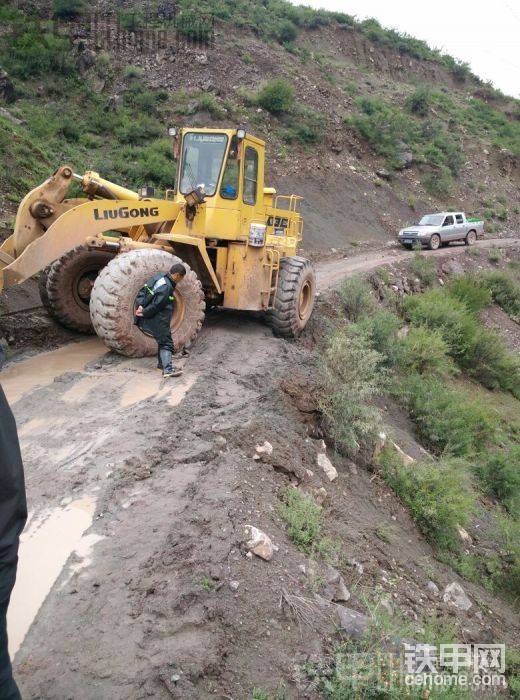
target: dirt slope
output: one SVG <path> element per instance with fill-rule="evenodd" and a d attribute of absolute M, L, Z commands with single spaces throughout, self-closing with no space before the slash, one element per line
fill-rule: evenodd
<path fill-rule="evenodd" d="M 44 537 L 48 522 L 84 507 L 95 518 L 80 529 L 55 583 L 47 567 L 26 570 L 31 583 L 28 598 L 17 603 L 27 609 L 52 586 L 16 657 L 15 665 L 24 698 L 88 698 L 250 698 L 253 686 L 274 690 L 282 679 L 287 683 L 290 697 L 317 697 L 317 692 L 300 668 L 307 660 L 317 661 L 327 653 L 335 626 L 317 613 L 310 626 L 300 627 L 280 604 L 281 592 L 310 596 L 315 589 L 308 575 L 311 562 L 290 543 L 276 510 L 280 490 L 292 482 L 311 492 L 326 488 L 327 535 L 343 540 L 344 556 L 336 563 L 353 595 L 348 605 L 362 612 L 365 594 L 390 595 L 390 604 L 415 623 L 425 614 L 451 619 L 462 628 L 465 641 L 509 641 L 520 633 L 517 615 L 482 588 L 462 582 L 475 605 L 468 614 L 451 610 L 425 587 L 432 576 L 440 588 L 459 578 L 449 567 L 439 564 L 393 494 L 359 468 L 331 454 L 340 475 L 331 485 L 315 463 L 320 446 L 315 426 L 311 348 L 275 339 L 261 322 L 241 314 L 217 313 L 209 317 L 178 382 L 163 382 L 151 359 L 129 360 L 106 353 L 96 338 L 10 365 L 1 381 L 14 406 L 22 442 L 33 528 L 24 548 Z M 241 548 L 247 523 L 267 531 L 278 548 L 270 562 L 247 558 Z M 341 273 L 373 264 L 385 257 L 378 254 L 372 261 L 343 260 L 318 269 L 321 290 L 336 282 Z M 272 455 L 254 460 L 255 446 L 267 439 L 274 447 Z M 68 525 L 58 528 L 54 549 L 62 550 Z"/>

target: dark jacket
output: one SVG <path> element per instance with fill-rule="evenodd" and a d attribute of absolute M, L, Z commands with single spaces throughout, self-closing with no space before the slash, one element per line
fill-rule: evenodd
<path fill-rule="evenodd" d="M 0 570 L 16 563 L 17 559 L 19 535 L 23 529 L 27 516 L 24 476 L 15 420 L 8 404 L 2 388 L 0 386 Z"/>
<path fill-rule="evenodd" d="M 167 274 L 158 274 L 148 280 L 138 294 L 136 298 L 136 306 L 143 306 L 143 316 L 138 318 L 138 324 L 145 332 L 149 332 L 155 335 L 165 329 L 169 329 L 174 308 L 174 292 L 176 285 Z"/>
<path fill-rule="evenodd" d="M 19 692 L 12 675 L 12 669 L 8 651 L 6 616 L 11 593 L 16 577 L 19 537 L 27 518 L 27 510 L 23 469 L 15 420 L 0 385 L 0 696 L 1 700 L 21 700 Z M 0 370 L 4 357 L 0 346 Z"/>

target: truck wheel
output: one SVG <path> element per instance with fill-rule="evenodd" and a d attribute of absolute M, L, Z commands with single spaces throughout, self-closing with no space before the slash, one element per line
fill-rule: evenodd
<path fill-rule="evenodd" d="M 437 234 L 433 234 L 430 239 L 429 244 L 429 248 L 432 250 L 436 250 L 440 247 L 441 243 L 441 240 L 439 235 Z"/>
<path fill-rule="evenodd" d="M 94 282 L 99 272 L 112 259 L 113 255 L 102 251 L 91 251 L 81 245 L 69 251 L 53 263 L 41 274 L 39 283 L 40 297 L 43 305 L 51 316 L 66 328 L 83 333 L 94 333 L 89 311 L 90 298 Z"/>
<path fill-rule="evenodd" d="M 157 344 L 153 338 L 143 332 L 134 323 L 135 300 L 139 291 L 147 280 L 160 272 L 167 272 L 174 263 L 183 263 L 187 269 L 187 274 L 175 289 L 175 306 L 171 324 L 173 340 L 176 350 L 190 345 L 201 328 L 204 318 L 205 305 L 203 289 L 197 275 L 181 259 L 166 252 L 156 249 L 140 249 L 117 255 L 100 273 L 93 287 L 90 311 L 93 326 L 95 331 L 108 347 L 124 355 L 131 357 L 151 356 L 157 354 Z"/>
<path fill-rule="evenodd" d="M 476 233 L 474 230 L 470 230 L 466 236 L 465 240 L 465 244 L 468 246 L 474 245 L 477 239 Z"/>
<path fill-rule="evenodd" d="M 268 321 L 276 335 L 284 337 L 297 337 L 304 329 L 313 311 L 316 286 L 315 274 L 311 262 L 303 257 L 294 256 L 281 259 L 278 281 L 273 303 L 273 308 L 268 311 Z"/>

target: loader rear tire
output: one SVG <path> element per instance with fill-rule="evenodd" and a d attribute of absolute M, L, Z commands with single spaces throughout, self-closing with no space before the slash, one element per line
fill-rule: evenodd
<path fill-rule="evenodd" d="M 100 270 L 112 259 L 113 255 L 102 251 L 91 251 L 81 245 L 67 252 L 41 273 L 39 287 L 41 300 L 49 315 L 66 328 L 83 333 L 90 334 L 94 333 L 89 311 L 90 298 L 93 284 Z"/>
<path fill-rule="evenodd" d="M 203 324 L 205 309 L 204 293 L 201 284 L 194 271 L 179 258 L 164 251 L 153 249 L 140 249 L 117 255 L 100 273 L 94 285 L 90 308 L 91 319 L 95 331 L 108 347 L 128 357 L 138 357 L 151 356 L 157 354 L 157 344 L 153 338 L 143 332 L 134 323 L 135 300 L 139 291 L 147 280 L 160 272 L 167 272 L 174 263 L 181 263 L 185 265 L 187 272 L 182 281 L 178 283 L 175 292 L 175 306 L 171 324 L 173 340 L 176 350 L 190 346 Z"/>
<path fill-rule="evenodd" d="M 305 327 L 312 314 L 316 289 L 316 282 L 314 270 L 310 261 L 302 257 L 293 256 L 281 259 L 278 283 L 273 302 L 273 308 L 268 311 L 268 321 L 276 335 L 289 338 L 293 338 L 299 336 Z"/>

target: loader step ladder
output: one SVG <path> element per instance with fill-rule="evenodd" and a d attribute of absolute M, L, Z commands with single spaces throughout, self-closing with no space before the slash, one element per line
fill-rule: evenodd
<path fill-rule="evenodd" d="M 262 291 L 262 300 L 264 308 L 267 309 L 272 307 L 277 287 L 280 267 L 280 251 L 273 249 L 267 249 L 266 253 L 268 261 L 264 262 L 264 267 L 269 268 L 270 272 L 269 277 L 269 287 Z"/>

